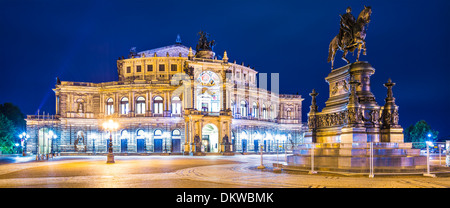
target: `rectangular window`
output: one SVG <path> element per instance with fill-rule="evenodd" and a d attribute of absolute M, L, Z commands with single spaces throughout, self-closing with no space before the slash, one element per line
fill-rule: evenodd
<path fill-rule="evenodd" d="M 147 65 L 147 70 L 148 72 L 153 71 L 153 65 Z"/>
<path fill-rule="evenodd" d="M 159 71 L 165 71 L 165 65 L 164 64 L 160 64 L 159 67 Z"/>
<path fill-rule="evenodd" d="M 131 67 L 129 65 L 127 68 L 127 73 L 131 73 Z"/>
<path fill-rule="evenodd" d="M 172 103 L 172 114 L 181 114 L 181 103 Z"/>
<path fill-rule="evenodd" d="M 145 103 L 141 102 L 139 103 L 137 103 L 136 108 L 136 114 L 145 114 Z"/>
<path fill-rule="evenodd" d="M 171 67 L 171 71 L 177 71 L 177 65 L 176 64 L 172 64 Z"/>
<path fill-rule="evenodd" d="M 154 103 L 154 114 L 163 114 L 163 103 Z"/>
<path fill-rule="evenodd" d="M 114 112 L 114 106 L 111 104 L 107 104 L 107 115 L 112 115 Z"/>
<path fill-rule="evenodd" d="M 136 67 L 136 72 L 141 72 L 141 66 L 139 65 L 137 66 Z"/>

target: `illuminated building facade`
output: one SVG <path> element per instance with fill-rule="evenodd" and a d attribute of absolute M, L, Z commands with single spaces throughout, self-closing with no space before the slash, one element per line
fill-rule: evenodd
<path fill-rule="evenodd" d="M 119 129 L 112 133 L 114 152 L 128 154 L 147 154 L 154 153 L 189 154 L 194 152 L 199 142 L 203 153 L 225 153 L 225 141 L 230 142 L 230 152 L 258 152 L 262 149 L 266 152 L 273 152 L 281 145 L 281 150 L 303 139 L 302 110 L 302 99 L 300 95 L 284 95 L 276 93 L 272 84 L 272 91 L 267 90 L 266 74 L 259 75 L 261 87 L 257 87 L 258 72 L 251 68 L 242 64 L 230 63 L 225 51 L 222 59 L 218 60 L 216 56 L 206 57 L 185 46 L 178 39 L 176 44 L 151 50 L 138 52 L 131 51 L 128 58 L 118 58 L 117 63 L 118 81 L 97 83 L 58 81 L 54 89 L 56 100 L 56 115 L 27 115 L 27 131 L 30 136 L 27 143 L 27 152 L 45 154 L 52 152 L 94 154 L 107 152 L 109 133 L 102 129 L 102 124 L 111 119 L 119 123 Z M 278 76 L 271 76 L 274 81 Z"/>

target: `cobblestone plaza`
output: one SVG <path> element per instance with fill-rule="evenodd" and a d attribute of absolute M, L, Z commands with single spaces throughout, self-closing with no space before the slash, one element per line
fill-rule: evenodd
<path fill-rule="evenodd" d="M 349 176 L 337 174 L 329 174 L 323 173 L 312 175 L 304 173 L 292 173 L 288 172 L 276 173 L 272 171 L 272 164 L 277 162 L 277 155 L 264 155 L 264 165 L 268 168 L 262 171 L 256 168 L 260 163 L 260 155 L 236 155 L 232 157 L 211 156 L 116 156 L 116 164 L 105 164 L 105 156 L 75 156 L 59 157 L 45 161 L 34 161 L 34 157 L 17 157 L 15 163 L 0 165 L 0 187 L 5 188 L 18 187 L 79 188 L 77 187 L 94 188 L 112 187 L 117 188 L 141 188 L 145 187 L 156 188 L 296 188 L 446 188 L 450 187 L 450 177 L 446 174 L 433 178 L 416 175 L 388 176 L 377 176 L 371 179 L 366 176 Z M 280 155 L 279 161 L 284 160 Z"/>

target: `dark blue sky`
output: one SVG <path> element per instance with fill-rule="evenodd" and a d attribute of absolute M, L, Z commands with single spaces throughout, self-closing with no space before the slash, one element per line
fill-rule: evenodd
<path fill-rule="evenodd" d="M 197 1 L 93 1 L 72 0 L 49 1 L 0 0 L 0 58 L 1 62 L 0 103 L 11 102 L 19 106 L 25 114 L 34 114 L 38 110 L 54 113 L 55 101 L 53 90 L 56 75 L 65 81 L 105 82 L 117 80 L 116 60 L 120 56 L 127 56 L 130 48 L 135 46 L 140 51 L 174 44 L 177 34 L 180 34 L 184 45 L 195 48 L 198 30 L 207 31 L 216 42 L 215 53 L 221 56 L 226 49 L 230 61 L 244 62 L 262 73 L 280 73 L 280 93 L 299 93 L 304 97 L 303 116 L 305 122 L 311 99 L 308 94 L 314 87 L 319 93 L 318 102 L 321 110 L 327 98 L 328 86 L 324 79 L 330 71 L 330 65 L 326 62 L 329 42 L 339 31 L 339 14 L 343 14 L 348 5 L 353 8 L 353 15 L 357 16 L 365 4 L 372 6 L 373 13 L 367 36 L 367 56 L 363 56 L 361 60 L 370 62 L 377 72 L 371 77 L 371 87 L 379 105 L 384 105 L 386 90 L 383 84 L 390 78 L 397 84 L 393 89 L 400 112 L 400 124 L 405 128 L 424 118 L 442 136 L 450 136 L 450 68 L 448 62 L 450 58 L 450 1 L 363 1 L 359 0 L 349 1 Z M 338 68 L 346 64 L 339 58 L 342 53 L 338 52 L 335 64 Z M 348 58 L 353 62 L 355 58 L 350 54 Z"/>

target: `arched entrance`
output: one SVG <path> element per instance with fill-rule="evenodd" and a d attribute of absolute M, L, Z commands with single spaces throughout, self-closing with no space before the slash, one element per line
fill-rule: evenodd
<path fill-rule="evenodd" d="M 47 128 L 40 128 L 38 132 L 38 154 L 47 154 L 51 152 L 52 139 L 54 134 L 52 130 L 50 130 Z"/>
<path fill-rule="evenodd" d="M 244 153 L 248 151 L 248 135 L 246 131 L 242 131 L 240 137 L 241 135 L 242 148 L 242 152 Z"/>
<path fill-rule="evenodd" d="M 218 152 L 219 148 L 219 142 L 218 137 L 219 139 L 218 132 L 218 127 L 213 124 L 206 124 L 202 129 L 202 145 L 204 149 L 204 152 Z"/>
<path fill-rule="evenodd" d="M 146 141 L 145 143 L 146 136 L 145 132 L 141 129 L 140 128 L 137 132 L 136 137 L 137 153 L 145 153 L 146 151 Z"/>
<path fill-rule="evenodd" d="M 127 153 L 128 151 L 128 140 L 130 137 L 130 136 L 127 130 L 122 130 L 121 135 L 121 152 L 123 153 Z"/>
<path fill-rule="evenodd" d="M 172 148 L 171 152 L 175 152 L 176 153 L 181 152 L 181 131 L 177 129 L 176 129 L 172 131 L 172 141 L 171 150 Z"/>

